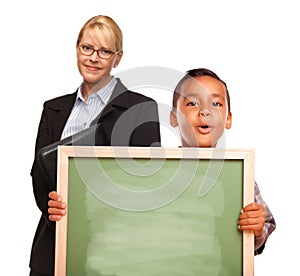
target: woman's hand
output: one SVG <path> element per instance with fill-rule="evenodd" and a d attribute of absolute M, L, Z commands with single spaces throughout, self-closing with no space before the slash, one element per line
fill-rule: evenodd
<path fill-rule="evenodd" d="M 54 221 L 59 221 L 66 213 L 66 203 L 62 202 L 62 197 L 54 191 L 53 191 L 49 193 L 49 197 L 50 199 L 48 202 L 48 206 L 49 206 L 48 210 L 49 216 L 49 220 Z"/>

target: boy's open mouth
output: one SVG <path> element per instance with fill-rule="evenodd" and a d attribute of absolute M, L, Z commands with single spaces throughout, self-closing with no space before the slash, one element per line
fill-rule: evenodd
<path fill-rule="evenodd" d="M 199 126 L 198 127 L 198 131 L 202 134 L 207 134 L 211 132 L 212 128 L 210 125 L 204 124 Z"/>

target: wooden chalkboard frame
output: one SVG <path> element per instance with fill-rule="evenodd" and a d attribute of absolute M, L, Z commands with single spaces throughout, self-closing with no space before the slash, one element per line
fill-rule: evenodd
<path fill-rule="evenodd" d="M 94 147 L 88 146 L 58 146 L 57 186 L 57 190 L 67 204 L 68 202 L 68 175 L 69 159 L 74 157 L 79 158 L 91 157 L 94 158 L 150 158 L 157 158 L 174 159 L 183 158 L 216 160 L 228 160 L 235 159 L 242 160 L 243 164 L 243 195 L 243 206 L 253 202 L 254 196 L 254 149 L 227 149 L 223 150 L 219 149 L 195 148 L 171 148 L 127 147 L 112 147 L 98 146 Z M 56 223 L 55 268 L 55 276 L 62 276 L 66 275 L 66 257 L 68 214 Z M 252 232 L 248 231 L 243 231 L 243 257 L 242 255 L 243 262 L 243 276 L 250 276 L 254 275 L 254 236 Z"/>

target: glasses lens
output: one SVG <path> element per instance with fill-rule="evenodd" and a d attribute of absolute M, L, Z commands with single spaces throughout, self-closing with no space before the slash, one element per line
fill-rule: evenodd
<path fill-rule="evenodd" d="M 89 46 L 84 45 L 80 45 L 79 48 L 80 52 L 84 55 L 91 55 L 93 52 L 94 51 L 93 48 L 92 48 Z"/>
<path fill-rule="evenodd" d="M 104 49 L 100 49 L 96 52 L 98 52 L 98 55 L 100 58 L 107 59 L 111 57 L 113 53 L 112 51 Z"/>

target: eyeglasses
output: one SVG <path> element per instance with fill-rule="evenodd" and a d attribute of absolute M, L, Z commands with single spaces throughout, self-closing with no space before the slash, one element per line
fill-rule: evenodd
<path fill-rule="evenodd" d="M 78 46 L 80 53 L 86 56 L 90 56 L 95 52 L 97 52 L 98 57 L 102 59 L 109 59 L 112 55 L 117 54 L 121 51 L 119 51 L 113 52 L 113 51 L 103 48 L 97 50 L 92 47 L 92 46 L 81 44 L 82 45 L 78 45 Z"/>

